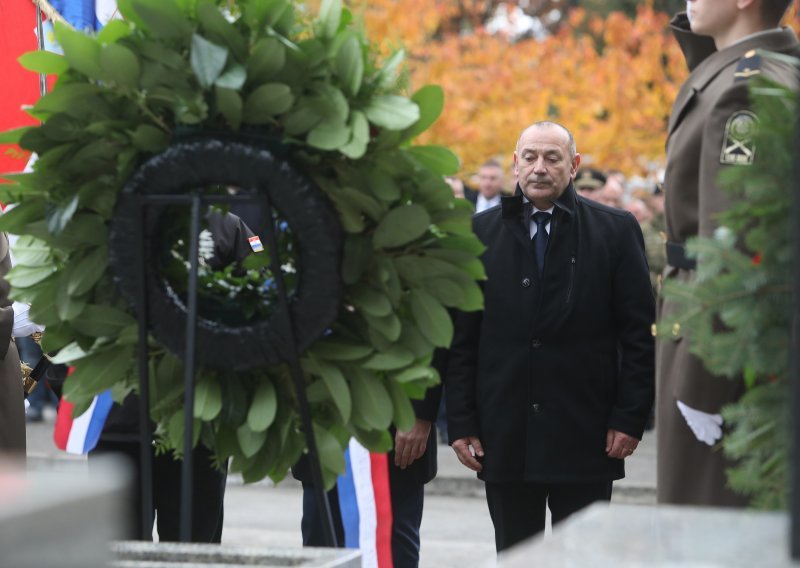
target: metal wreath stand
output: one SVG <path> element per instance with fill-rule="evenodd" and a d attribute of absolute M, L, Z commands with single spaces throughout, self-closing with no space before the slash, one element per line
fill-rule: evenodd
<path fill-rule="evenodd" d="M 149 332 L 184 362 L 184 433 L 181 487 L 180 542 L 191 541 L 193 416 L 196 364 L 239 371 L 286 362 L 290 369 L 307 444 L 310 469 L 326 545 L 337 546 L 330 506 L 325 491 L 319 455 L 313 433 L 312 420 L 298 354 L 308 348 L 336 319 L 340 295 L 341 230 L 337 216 L 321 192 L 258 139 L 204 136 L 180 141 L 142 165 L 127 184 L 118 198 L 110 228 L 109 263 L 121 292 L 137 313 L 139 326 L 138 366 L 140 383 L 139 410 L 141 463 L 142 525 L 144 536 L 153 530 L 152 430 L 149 399 L 148 338 Z M 203 213 L 209 204 L 231 204 L 237 202 L 259 203 L 266 217 L 264 228 L 271 269 L 279 297 L 279 308 L 265 320 L 235 328 L 204 319 L 197 311 L 199 235 Z M 190 206 L 188 295 L 185 306 L 163 277 L 147 263 L 158 246 L 156 230 L 165 206 Z M 274 216 L 275 209 L 287 221 L 299 246 L 299 280 L 292 298 L 288 296 L 279 261 Z M 230 185 L 251 191 L 246 195 L 204 194 L 202 188 L 212 185 Z"/>

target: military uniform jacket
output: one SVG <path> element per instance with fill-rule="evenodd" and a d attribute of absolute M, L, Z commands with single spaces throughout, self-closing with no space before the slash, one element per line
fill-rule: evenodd
<path fill-rule="evenodd" d="M 543 274 L 540 278 L 524 214 L 527 209 L 518 187 L 516 196 L 503 198 L 502 204 L 474 216 L 473 231 L 488 248 L 481 257 L 488 277 L 483 284 L 485 303 L 483 312 L 457 313 L 455 337 L 449 355 L 446 388 L 449 440 L 478 435 L 485 451 L 481 478 L 488 482 L 588 482 L 624 478 L 623 460 L 609 458 L 604 450 L 609 427 L 641 439 L 654 397 L 654 345 L 650 330 L 655 311 L 641 231 L 633 215 L 577 196 L 571 183 L 555 204 Z"/>
<path fill-rule="evenodd" d="M 10 251 L 8 239 L 6 233 L 0 233 L 0 453 L 9 453 L 24 458 L 26 445 L 26 428 L 24 408 L 24 396 L 20 363 L 16 347 L 11 335 L 14 321 L 12 302 L 9 297 L 10 285 L 4 278 L 11 268 Z"/>
<path fill-rule="evenodd" d="M 790 29 L 778 29 L 754 35 L 717 52 L 712 39 L 691 34 L 685 14 L 680 14 L 672 21 L 672 29 L 685 55 L 691 74 L 679 92 L 670 117 L 664 187 L 666 195 L 665 212 L 668 241 L 682 244 L 694 236 L 711 237 L 718 226 L 714 216 L 727 208 L 727 201 L 717 182 L 721 169 L 734 165 L 749 165 L 761 157 L 753 142 L 753 133 L 758 119 L 751 109 L 748 93 L 748 79 L 760 74 L 787 84 L 794 75 L 791 66 L 759 56 L 756 49 L 793 54 L 798 48 L 797 38 Z M 714 463 L 704 461 L 713 450 L 696 440 L 676 409 L 676 399 L 698 410 L 716 415 L 725 404 L 737 399 L 743 392 L 742 381 L 711 375 L 700 360 L 689 352 L 689 342 L 685 339 L 666 337 L 659 338 L 657 351 L 659 459 L 659 501 L 666 502 L 726 505 L 741 504 L 741 500 L 725 490 L 725 463 L 719 451 L 715 451 Z M 667 265 L 664 278 L 686 280 L 692 278 L 694 271 Z M 661 301 L 659 308 L 659 316 L 673 313 L 677 306 L 673 302 Z"/>

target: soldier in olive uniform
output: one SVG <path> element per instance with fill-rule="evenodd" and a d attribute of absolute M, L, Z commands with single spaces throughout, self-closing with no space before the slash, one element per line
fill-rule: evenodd
<path fill-rule="evenodd" d="M 777 27 L 791 0 L 688 0 L 688 14 L 679 14 L 671 23 L 691 73 L 678 95 L 670 116 L 664 189 L 666 194 L 667 264 L 663 277 L 686 281 L 694 276 L 695 263 L 685 255 L 684 243 L 693 236 L 712 236 L 716 226 L 716 214 L 726 209 L 726 196 L 717 184 L 720 170 L 733 165 L 746 166 L 768 157 L 755 146 L 753 135 L 758 119 L 752 110 L 748 94 L 748 81 L 752 76 L 763 75 L 787 85 L 795 85 L 795 72 L 791 66 L 760 56 L 758 49 L 795 55 L 799 52 L 798 40 L 791 30 Z M 742 395 L 744 382 L 710 374 L 699 359 L 690 353 L 687 339 L 678 337 L 680 330 L 674 329 L 675 337 L 658 337 L 657 353 L 658 502 L 669 503 L 732 506 L 744 506 L 745 499 L 727 489 L 725 469 L 729 466 L 717 443 L 724 433 L 720 409 Z M 661 316 L 671 313 L 676 309 L 672 302 L 662 300 L 659 310 Z"/>

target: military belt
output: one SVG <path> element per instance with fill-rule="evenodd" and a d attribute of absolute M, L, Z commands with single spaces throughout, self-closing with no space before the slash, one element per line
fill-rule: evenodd
<path fill-rule="evenodd" d="M 696 270 L 696 260 L 687 257 L 685 245 L 681 243 L 667 242 L 666 245 L 666 249 L 667 261 L 669 265 L 682 269 L 689 270 Z"/>

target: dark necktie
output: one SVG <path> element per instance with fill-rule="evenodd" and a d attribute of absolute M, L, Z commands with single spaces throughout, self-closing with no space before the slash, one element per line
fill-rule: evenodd
<path fill-rule="evenodd" d="M 549 237 L 546 227 L 550 221 L 553 214 L 541 211 L 539 211 L 533 214 L 533 221 L 536 223 L 537 231 L 532 240 L 533 241 L 539 274 L 542 275 L 543 271 L 546 250 L 548 245 Z"/>

